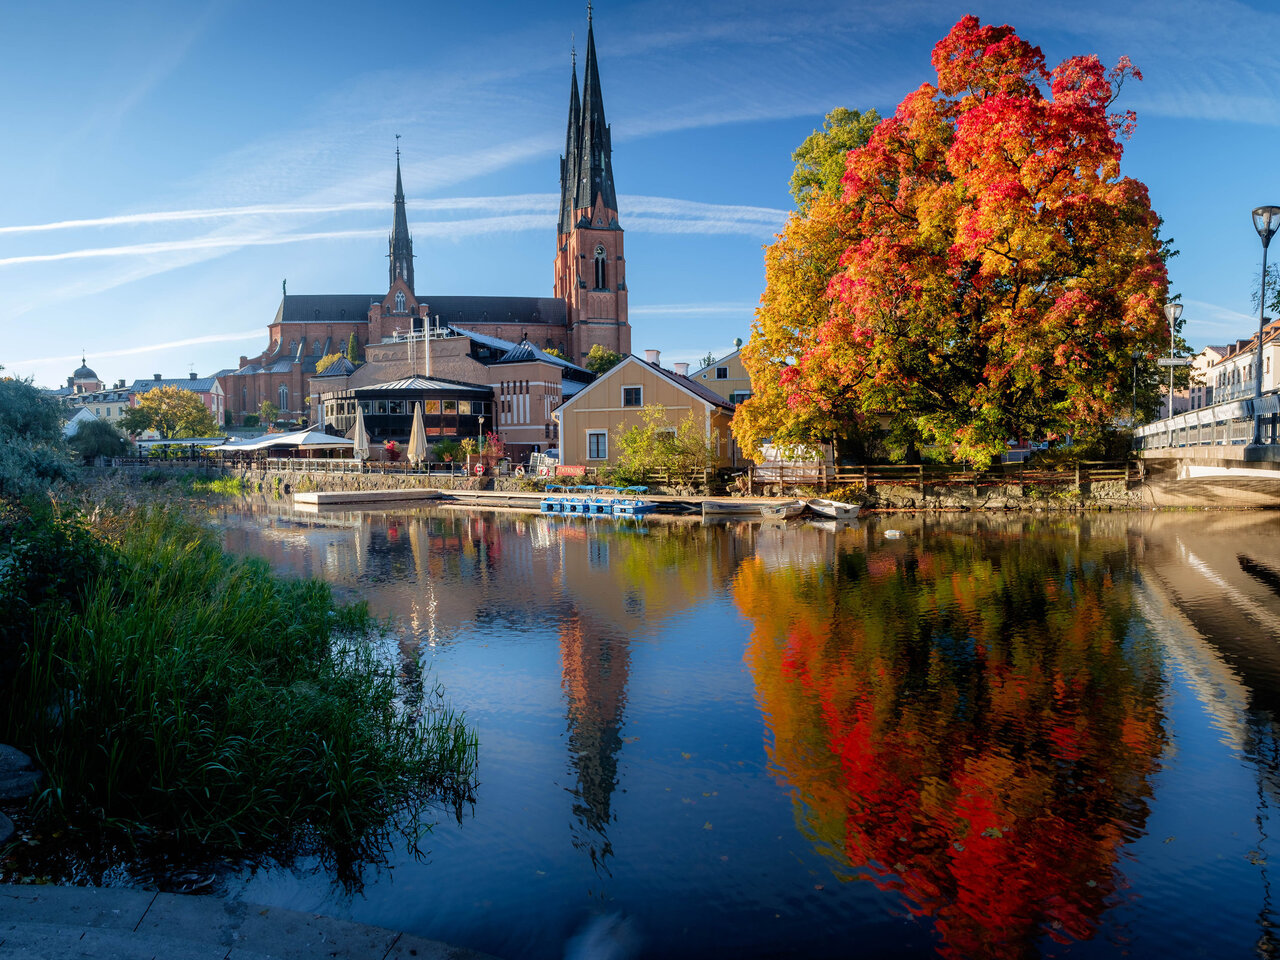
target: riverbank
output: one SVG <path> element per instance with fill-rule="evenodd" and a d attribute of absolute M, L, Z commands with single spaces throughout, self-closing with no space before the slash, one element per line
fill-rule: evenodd
<path fill-rule="evenodd" d="M 153 960 L 157 958 L 203 958 L 210 960 L 311 960 L 321 956 L 338 960 L 496 960 L 489 955 L 392 930 L 242 901 L 118 888 L 0 885 L 0 955 L 29 958 L 83 958 L 87 960 Z"/>

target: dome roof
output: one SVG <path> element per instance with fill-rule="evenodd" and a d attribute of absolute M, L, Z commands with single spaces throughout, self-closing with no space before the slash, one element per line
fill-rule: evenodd
<path fill-rule="evenodd" d="M 82 365 L 74 371 L 73 378 L 79 380 L 100 380 L 95 372 L 87 366 L 84 356 L 82 358 Z"/>

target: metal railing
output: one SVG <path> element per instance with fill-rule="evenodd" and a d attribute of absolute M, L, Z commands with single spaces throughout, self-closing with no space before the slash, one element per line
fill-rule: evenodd
<path fill-rule="evenodd" d="M 1247 445 L 1253 443 L 1256 435 L 1259 443 L 1267 445 L 1280 443 L 1280 396 L 1272 393 L 1256 398 L 1229 400 L 1186 412 L 1139 427 L 1134 434 L 1134 448 L 1139 451 L 1190 447 Z"/>

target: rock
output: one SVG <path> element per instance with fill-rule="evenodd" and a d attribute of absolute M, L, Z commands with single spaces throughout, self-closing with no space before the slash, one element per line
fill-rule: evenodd
<path fill-rule="evenodd" d="M 11 746 L 0 744 L 0 801 L 20 801 L 29 798 L 42 779 L 42 773 L 35 769 L 31 759 L 25 754 Z"/>
<path fill-rule="evenodd" d="M 0 801 L 19 801 L 28 799 L 35 790 L 43 778 L 42 772 L 33 770 L 25 770 L 0 776 Z"/>
<path fill-rule="evenodd" d="M 13 772 L 35 769 L 30 757 L 13 747 L 5 744 L 0 744 L 0 778 Z"/>
<path fill-rule="evenodd" d="M 15 826 L 11 820 L 4 814 L 0 812 L 0 847 L 9 842 L 14 836 L 16 832 Z"/>

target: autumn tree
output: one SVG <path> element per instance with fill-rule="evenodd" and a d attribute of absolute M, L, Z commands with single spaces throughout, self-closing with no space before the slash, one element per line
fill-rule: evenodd
<path fill-rule="evenodd" d="M 317 375 L 322 374 L 335 362 L 346 357 L 346 353 L 341 352 L 326 355 L 317 360 L 315 371 Z"/>
<path fill-rule="evenodd" d="M 790 217 L 783 232 L 765 253 L 766 287 L 753 323 L 752 335 L 739 354 L 751 380 L 752 396 L 738 406 L 731 426 L 741 448 L 759 455 L 762 443 L 771 440 L 787 444 L 804 444 L 863 433 L 863 421 L 854 398 L 833 377 L 783 385 L 784 375 L 806 351 L 819 325 L 826 320 L 831 306 L 826 293 L 847 246 L 847 210 L 840 200 L 848 151 L 865 144 L 879 116 L 873 111 L 862 112 L 838 107 L 827 115 L 822 130 L 815 130 L 791 156 L 796 166 L 790 185 L 799 211 Z"/>
<path fill-rule="evenodd" d="M 556 347 L 553 346 L 547 347 L 542 351 L 551 356 L 564 360 L 568 359 L 562 351 Z"/>
<path fill-rule="evenodd" d="M 135 406 L 128 410 L 119 422 L 122 430 L 135 435 L 153 429 L 164 439 L 219 436 L 222 431 L 198 394 L 175 386 L 162 386 L 154 388 L 138 397 Z"/>
<path fill-rule="evenodd" d="M 954 448 L 960 457 L 981 459 L 1001 450 L 1009 438 L 1098 432 L 1128 403 L 1134 350 L 1158 350 L 1168 283 L 1154 214 L 1144 184 L 1120 175 L 1122 143 L 1134 127 L 1134 114 L 1109 112 L 1122 82 L 1138 74 L 1124 57 L 1108 72 L 1095 56 L 1072 57 L 1049 71 L 1042 54 L 1007 26 L 985 27 L 969 15 L 932 52 L 939 85 L 924 84 L 900 103 L 894 115 L 878 124 L 867 145 L 850 153 L 837 213 L 845 247 L 821 305 L 809 309 L 818 322 L 803 330 L 790 364 L 779 376 L 779 391 L 787 407 L 821 416 L 838 412 L 831 397 L 848 398 L 861 414 L 885 414 L 901 435 Z"/>
<path fill-rule="evenodd" d="M 621 354 L 606 348 L 599 344 L 593 344 L 588 354 L 584 365 L 585 369 L 599 376 L 616 366 L 623 358 Z"/>

